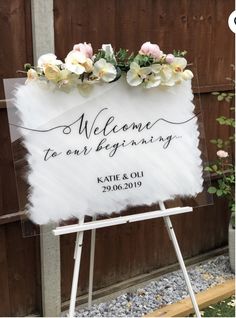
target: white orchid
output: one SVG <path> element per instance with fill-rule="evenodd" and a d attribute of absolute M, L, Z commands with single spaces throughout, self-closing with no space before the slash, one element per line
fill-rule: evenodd
<path fill-rule="evenodd" d="M 49 53 L 47 54 L 41 55 L 38 60 L 38 64 L 37 64 L 39 68 L 42 68 L 44 70 L 46 66 L 50 64 L 51 65 L 59 65 L 63 64 L 62 61 L 57 59 L 56 55 L 52 54 L 53 53 Z"/>
<path fill-rule="evenodd" d="M 189 70 L 184 70 L 182 74 L 182 78 L 185 80 L 189 80 L 193 78 L 193 73 Z"/>
<path fill-rule="evenodd" d="M 152 64 L 151 67 L 151 71 L 155 74 L 159 74 L 161 70 L 162 66 L 161 64 Z"/>
<path fill-rule="evenodd" d="M 182 82 L 183 78 L 185 80 L 191 79 L 193 76 L 192 72 L 188 70 L 183 70 L 185 69 L 187 65 L 187 61 L 185 58 L 181 57 L 175 57 L 173 61 L 174 62 L 169 65 L 172 67 L 173 74 L 172 75 L 172 79 L 174 82 L 174 84 L 178 84 Z"/>
<path fill-rule="evenodd" d="M 113 81 L 116 77 L 117 75 L 116 68 L 110 63 L 108 63 L 105 59 L 101 58 L 101 59 L 96 62 L 95 62 L 93 70 L 93 75 L 99 79 L 103 80 L 105 82 L 109 82 Z"/>
<path fill-rule="evenodd" d="M 84 73 L 86 71 L 84 66 L 82 65 L 85 64 L 87 59 L 85 55 L 82 53 L 78 51 L 71 51 L 71 53 L 70 51 L 65 59 L 65 69 L 69 70 L 69 71 L 78 75 L 80 75 Z"/>
<path fill-rule="evenodd" d="M 153 73 L 149 75 L 148 75 L 144 81 L 146 89 L 147 88 L 151 88 L 159 86 L 161 83 L 161 79 L 160 75 L 158 75 L 154 73 Z"/>
<path fill-rule="evenodd" d="M 174 76 L 173 75 L 173 71 L 170 65 L 164 64 L 161 67 L 159 74 L 161 79 L 161 85 L 166 86 L 174 86 L 175 82 Z"/>
<path fill-rule="evenodd" d="M 25 83 L 27 84 L 31 81 L 34 81 L 38 79 L 38 75 L 36 71 L 35 70 L 31 68 L 31 70 L 30 68 L 27 72 L 27 79 Z"/>
<path fill-rule="evenodd" d="M 187 65 L 187 60 L 183 57 L 175 57 L 172 63 L 170 64 L 172 68 L 174 73 L 178 73 L 183 72 L 184 68 L 185 69 Z"/>
<path fill-rule="evenodd" d="M 141 84 L 147 77 L 152 72 L 151 67 L 140 67 L 136 62 L 132 62 L 130 65 L 130 69 L 127 73 L 127 81 L 129 85 L 133 86 L 137 86 Z"/>

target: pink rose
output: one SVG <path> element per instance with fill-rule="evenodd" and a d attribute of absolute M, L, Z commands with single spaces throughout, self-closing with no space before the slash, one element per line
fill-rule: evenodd
<path fill-rule="evenodd" d="M 174 55 L 172 54 L 167 54 L 166 58 L 166 62 L 169 64 L 173 63 L 174 59 Z"/>
<path fill-rule="evenodd" d="M 143 55 L 147 55 L 153 57 L 155 59 L 160 60 L 161 57 L 163 53 L 160 49 L 158 45 L 157 44 L 153 44 L 150 42 L 145 42 L 141 47 L 139 54 Z"/>
<path fill-rule="evenodd" d="M 78 51 L 82 53 L 88 58 L 92 58 L 93 54 L 93 50 L 91 44 L 89 43 L 88 45 L 85 41 L 84 43 L 81 43 L 74 45 L 73 50 Z"/>
<path fill-rule="evenodd" d="M 223 150 L 218 150 L 217 153 L 216 153 L 219 158 L 225 158 L 229 156 L 228 152 L 227 152 Z"/>

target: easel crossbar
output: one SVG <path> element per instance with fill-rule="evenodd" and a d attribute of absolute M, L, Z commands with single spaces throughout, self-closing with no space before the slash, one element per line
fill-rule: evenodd
<path fill-rule="evenodd" d="M 135 215 L 121 216 L 113 218 L 106 219 L 93 221 L 82 224 L 76 224 L 58 227 L 53 230 L 53 234 L 57 236 L 62 235 L 73 233 L 82 232 L 90 230 L 118 225 L 122 224 L 129 223 L 146 220 L 174 215 L 183 213 L 192 212 L 194 208 L 186 206 L 188 207 L 180 207 L 170 208 L 163 211 L 161 210 L 157 210 L 155 211 L 136 214 Z"/>

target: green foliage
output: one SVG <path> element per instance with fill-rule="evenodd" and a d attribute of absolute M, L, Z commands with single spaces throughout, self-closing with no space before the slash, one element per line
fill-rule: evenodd
<path fill-rule="evenodd" d="M 233 98 L 234 98 L 235 94 L 236 93 L 229 92 L 231 93 L 225 92 L 221 92 L 223 93 L 218 92 L 214 92 L 211 94 L 217 96 L 217 100 L 220 101 L 225 101 L 229 103 L 230 103 Z"/>
<path fill-rule="evenodd" d="M 33 68 L 30 63 L 26 63 L 25 65 L 24 63 L 24 69 L 26 72 L 30 69 Z"/>
<path fill-rule="evenodd" d="M 114 55 L 113 54 L 109 54 L 105 52 L 105 51 L 101 49 L 102 50 L 99 50 L 97 54 L 95 56 L 94 63 L 101 59 L 102 58 L 106 60 L 108 62 L 114 65 L 115 67 L 116 65 L 116 60 Z"/>
<path fill-rule="evenodd" d="M 135 62 L 141 66 L 142 67 L 151 66 L 149 65 L 153 64 L 153 58 L 149 56 L 145 55 L 137 54 L 134 59 L 134 63 Z"/>
<path fill-rule="evenodd" d="M 117 66 L 123 71 L 128 71 L 130 64 L 134 59 L 134 53 L 129 54 L 128 50 L 120 48 L 118 52 L 115 55 L 116 60 L 117 62 Z"/>
<path fill-rule="evenodd" d="M 177 57 L 184 57 L 187 53 L 187 51 L 174 50 L 173 53 L 174 56 Z"/>
<path fill-rule="evenodd" d="M 222 300 L 216 304 L 211 305 L 201 311 L 201 316 L 204 317 L 235 317 L 235 296 L 232 296 L 232 297 Z M 194 313 L 189 316 L 191 317 L 195 317 Z"/>
<path fill-rule="evenodd" d="M 232 145 L 235 141 L 235 134 L 232 133 L 229 138 L 225 139 L 217 138 L 209 141 L 216 146 L 220 153 L 217 152 L 216 160 L 206 167 L 205 170 L 218 177 L 216 186 L 211 186 L 208 188 L 208 192 L 217 196 L 218 197 L 227 197 L 229 209 L 231 213 L 231 221 L 233 226 L 235 227 L 235 198 L 234 194 L 235 188 L 235 167 L 233 163 L 232 152 L 231 154 Z M 213 92 L 212 95 L 217 96 L 217 100 L 220 102 L 225 101 L 231 103 L 235 97 L 235 93 L 229 92 Z M 233 129 L 235 126 L 235 119 L 232 114 L 232 117 L 221 116 L 215 119 L 218 124 L 230 127 Z M 230 107 L 231 112 L 235 110 L 234 107 Z M 223 156 L 221 155 L 223 150 Z M 235 82 L 232 80 L 233 84 Z"/>
<path fill-rule="evenodd" d="M 221 125 L 225 125 L 235 127 L 235 118 L 228 118 L 224 116 L 222 116 L 216 119 L 219 124 Z"/>

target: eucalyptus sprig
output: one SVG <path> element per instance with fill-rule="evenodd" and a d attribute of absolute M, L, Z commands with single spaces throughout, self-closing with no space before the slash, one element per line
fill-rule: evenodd
<path fill-rule="evenodd" d="M 186 50 L 182 51 L 178 50 L 174 50 L 173 53 L 174 56 L 177 57 L 182 57 L 186 56 L 187 52 Z"/>
<path fill-rule="evenodd" d="M 117 66 L 123 71 L 127 72 L 129 69 L 130 64 L 133 62 L 135 56 L 134 53 L 129 54 L 129 51 L 126 49 L 124 49 L 120 48 L 115 55 L 117 63 Z"/>

